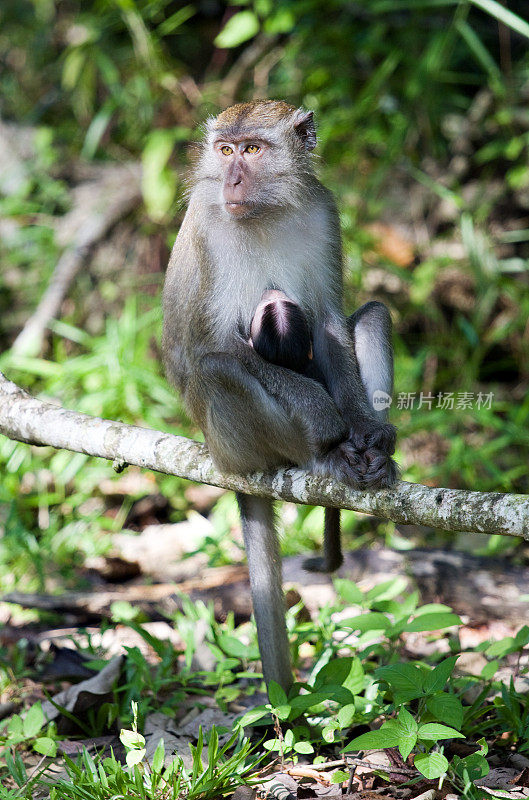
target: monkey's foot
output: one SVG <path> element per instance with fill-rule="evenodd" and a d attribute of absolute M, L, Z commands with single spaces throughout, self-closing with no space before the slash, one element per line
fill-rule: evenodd
<path fill-rule="evenodd" d="M 368 449 L 362 455 L 363 479 L 363 484 L 364 488 L 373 489 L 388 488 L 395 484 L 399 477 L 399 470 L 397 464 L 388 454 L 376 449 Z"/>
<path fill-rule="evenodd" d="M 313 471 L 321 475 L 329 475 L 338 481 L 343 482 L 355 488 L 363 488 L 363 476 L 365 472 L 362 454 L 354 445 L 350 440 L 345 440 L 317 460 L 313 465 Z"/>
<path fill-rule="evenodd" d="M 388 423 L 383 423 L 372 428 L 351 430 L 350 440 L 359 451 L 358 468 L 362 475 L 362 487 L 371 489 L 380 488 L 387 488 L 391 486 L 398 480 L 399 474 L 398 466 L 391 457 L 395 449 L 396 435 L 396 427 Z"/>
<path fill-rule="evenodd" d="M 312 572 L 331 573 L 337 570 L 343 564 L 343 559 L 341 555 L 330 561 L 323 556 L 309 558 L 304 560 L 302 565 L 305 570 Z"/>
<path fill-rule="evenodd" d="M 382 423 L 375 427 L 357 428 L 351 430 L 349 438 L 339 444 L 317 462 L 315 466 L 315 471 L 320 474 L 329 474 L 336 479 L 358 489 L 377 489 L 390 487 L 398 480 L 399 474 L 398 467 L 391 456 L 395 449 L 396 429 L 393 425 Z"/>

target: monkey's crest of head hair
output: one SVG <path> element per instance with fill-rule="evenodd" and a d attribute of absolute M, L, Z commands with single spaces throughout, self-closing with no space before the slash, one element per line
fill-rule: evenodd
<path fill-rule="evenodd" d="M 245 127 L 249 125 L 255 124 L 266 127 L 276 125 L 278 121 L 284 118 L 289 118 L 296 111 L 295 107 L 283 101 L 267 100 L 244 102 L 229 107 L 223 111 L 216 117 L 212 118 L 213 125 L 215 129 L 227 127 L 243 125 Z"/>

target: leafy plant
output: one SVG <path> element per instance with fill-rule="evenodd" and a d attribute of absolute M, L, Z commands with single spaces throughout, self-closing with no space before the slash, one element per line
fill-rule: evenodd
<path fill-rule="evenodd" d="M 189 770 L 180 756 L 173 756 L 165 767 L 166 757 L 163 739 L 159 741 L 150 764 L 145 759 L 145 740 L 137 730 L 137 709 L 134 714 L 132 730 L 122 730 L 120 737 L 127 751 L 127 766 L 123 766 L 113 755 L 97 764 L 85 748 L 75 762 L 65 756 L 68 779 L 58 779 L 50 789 L 50 800 L 110 800 L 117 795 L 144 800 L 157 800 L 161 797 L 171 800 L 214 800 L 231 794 L 238 785 L 252 783 L 260 761 L 259 757 L 254 756 L 249 742 L 235 734 L 221 747 L 216 727 L 212 726 L 206 748 L 201 727 L 196 747 L 191 745 L 192 766 Z"/>
<path fill-rule="evenodd" d="M 55 757 L 57 750 L 54 735 L 54 725 L 47 725 L 47 735 L 39 735 L 46 722 L 40 703 L 36 703 L 29 708 L 25 715 L 14 715 L 0 723 L 0 744 L 2 748 L 0 753 L 8 763 L 8 766 L 13 763 L 10 754 L 11 750 L 21 744 L 30 744 L 35 752 L 45 756 Z M 2 730 L 6 732 L 2 734 Z"/>

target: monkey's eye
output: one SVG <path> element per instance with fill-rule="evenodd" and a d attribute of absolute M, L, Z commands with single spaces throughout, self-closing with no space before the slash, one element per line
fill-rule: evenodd
<path fill-rule="evenodd" d="M 253 155 L 253 154 L 257 154 L 260 150 L 261 148 L 255 144 L 251 144 L 246 147 L 246 152 Z"/>
<path fill-rule="evenodd" d="M 233 149 L 229 146 L 227 145 L 225 145 L 220 148 L 223 155 L 228 156 L 232 154 L 233 153 Z"/>

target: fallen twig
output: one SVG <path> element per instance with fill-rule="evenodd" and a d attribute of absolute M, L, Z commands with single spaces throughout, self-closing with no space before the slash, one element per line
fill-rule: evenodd
<path fill-rule="evenodd" d="M 73 208 L 61 221 L 58 234 L 66 246 L 58 261 L 48 287 L 34 312 L 28 320 L 13 344 L 13 352 L 23 355 L 36 355 L 40 351 L 46 328 L 52 319 L 59 314 L 62 302 L 91 249 L 111 228 L 140 202 L 141 196 L 139 164 L 132 164 L 123 166 L 107 168 L 100 179 L 84 182 L 74 192 L 77 198 Z"/>

